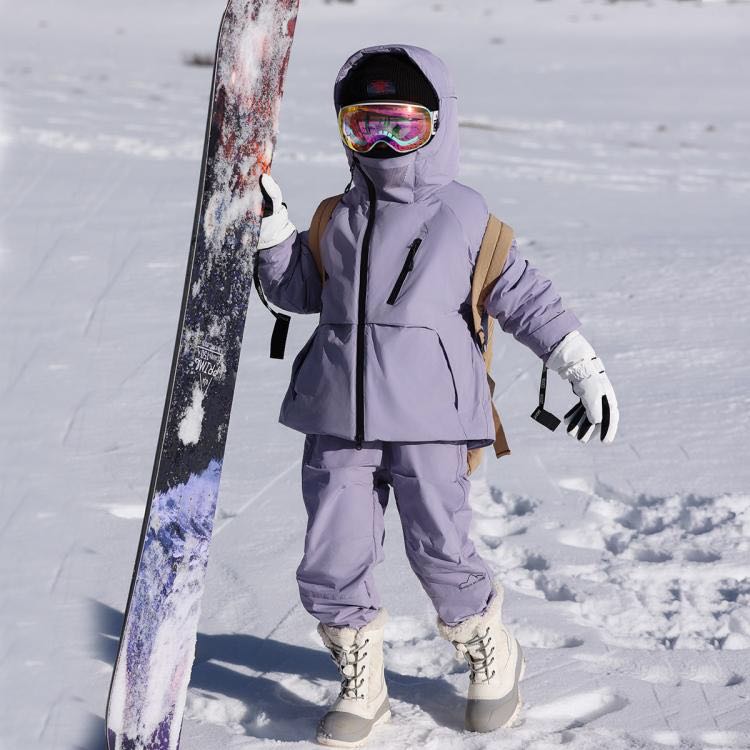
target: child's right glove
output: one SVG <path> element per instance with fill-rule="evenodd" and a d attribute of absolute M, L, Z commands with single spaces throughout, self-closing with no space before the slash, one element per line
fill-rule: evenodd
<path fill-rule="evenodd" d="M 277 245 L 285 240 L 297 230 L 289 219 L 286 205 L 283 201 L 281 189 L 269 173 L 263 173 L 260 178 L 260 185 L 264 201 L 264 209 L 257 249 L 262 250 Z"/>
<path fill-rule="evenodd" d="M 616 396 L 602 363 L 589 343 L 579 331 L 573 331 L 563 338 L 552 351 L 546 361 L 546 366 L 557 371 L 560 376 L 571 383 L 573 391 L 581 400 L 564 416 L 567 432 L 584 443 L 588 442 L 595 433 L 599 430 L 602 443 L 610 443 L 614 440 L 619 420 L 619 414 Z"/>

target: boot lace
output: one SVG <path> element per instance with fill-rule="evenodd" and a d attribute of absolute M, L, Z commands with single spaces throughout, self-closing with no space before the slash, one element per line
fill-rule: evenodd
<path fill-rule="evenodd" d="M 466 642 L 452 641 L 457 652 L 465 657 L 469 665 L 470 671 L 470 679 L 472 683 L 487 682 L 495 675 L 496 671 L 490 668 L 495 660 L 494 654 L 495 650 L 490 634 L 490 628 L 488 627 L 483 634 L 478 634 Z"/>
<path fill-rule="evenodd" d="M 366 681 L 362 675 L 366 668 L 366 664 L 361 664 L 361 660 L 367 655 L 367 651 L 361 652 L 369 642 L 369 638 L 362 642 L 347 649 L 338 647 L 332 643 L 330 647 L 330 655 L 341 675 L 341 682 L 340 697 L 351 699 L 365 699 L 365 691 L 360 691 Z"/>

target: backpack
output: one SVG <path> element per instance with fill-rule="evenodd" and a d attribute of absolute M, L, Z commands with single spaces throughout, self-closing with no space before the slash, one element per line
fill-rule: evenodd
<path fill-rule="evenodd" d="M 483 301 L 504 268 L 514 236 L 512 228 L 491 214 L 481 243 L 472 279 L 471 301 L 473 332 L 483 354 L 490 392 L 495 433 L 493 447 L 498 458 L 511 453 L 498 412 L 492 399 L 495 383 L 490 374 L 492 358 L 493 329 L 494 319 L 487 314 L 483 307 Z M 314 213 L 308 233 L 308 242 L 323 284 L 327 277 L 321 257 L 321 239 L 330 219 L 343 194 L 323 199 Z M 468 450 L 468 473 L 472 473 L 481 463 L 482 447 Z"/>

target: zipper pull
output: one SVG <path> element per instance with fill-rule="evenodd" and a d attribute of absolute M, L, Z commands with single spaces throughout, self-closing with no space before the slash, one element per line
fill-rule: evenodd
<path fill-rule="evenodd" d="M 422 238 L 416 238 L 411 244 L 410 246 L 406 264 L 408 271 L 413 270 L 414 264 L 414 260 L 416 252 L 422 242 Z"/>

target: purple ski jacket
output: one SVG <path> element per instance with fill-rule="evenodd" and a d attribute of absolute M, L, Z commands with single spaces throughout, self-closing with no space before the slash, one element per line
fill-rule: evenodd
<path fill-rule="evenodd" d="M 390 159 L 366 157 L 344 148 L 354 178 L 322 236 L 321 253 L 328 280 L 322 285 L 304 230 L 257 254 L 259 278 L 267 297 L 281 309 L 299 313 L 320 313 L 319 324 L 292 364 L 291 380 L 281 406 L 279 422 L 302 432 L 333 435 L 357 441 L 467 441 L 470 448 L 491 445 L 495 435 L 484 359 L 471 330 L 470 288 L 473 269 L 490 212 L 481 194 L 456 181 L 459 164 L 459 141 L 456 94 L 445 64 L 426 49 L 405 45 L 381 45 L 360 50 L 346 61 L 335 80 L 334 103 L 338 105 L 340 84 L 353 64 L 366 54 L 399 50 L 409 55 L 431 82 L 439 96 L 439 128 L 430 142 L 416 151 Z M 514 243 L 503 271 L 485 301 L 485 310 L 499 321 L 501 327 L 544 359 L 560 339 L 581 325 L 573 313 L 565 310 L 551 283 L 519 255 Z"/>

